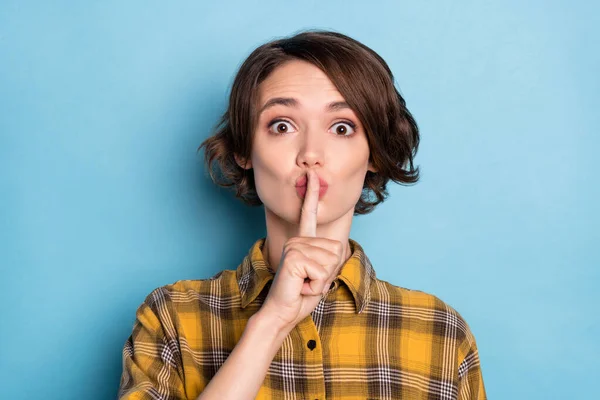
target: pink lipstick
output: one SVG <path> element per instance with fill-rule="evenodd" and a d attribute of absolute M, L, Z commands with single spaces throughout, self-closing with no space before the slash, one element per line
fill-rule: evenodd
<path fill-rule="evenodd" d="M 301 199 L 304 199 L 307 189 L 307 178 L 306 174 L 304 174 L 296 180 L 296 191 L 298 195 Z M 326 192 L 328 188 L 328 183 L 323 178 L 319 177 L 320 186 L 319 191 L 319 200 L 323 197 Z"/>

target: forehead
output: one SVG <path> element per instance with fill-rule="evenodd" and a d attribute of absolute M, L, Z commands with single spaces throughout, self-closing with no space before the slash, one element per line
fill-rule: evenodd
<path fill-rule="evenodd" d="M 343 100 L 343 98 L 335 86 L 323 71 L 314 65 L 308 62 L 300 60 L 290 60 L 274 69 L 271 73 L 259 86 L 259 95 L 260 103 L 264 104 L 270 97 L 279 96 L 301 97 L 322 98 L 328 101 L 333 100 Z"/>

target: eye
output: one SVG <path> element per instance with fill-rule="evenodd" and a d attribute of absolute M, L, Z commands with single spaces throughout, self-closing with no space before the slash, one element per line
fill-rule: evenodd
<path fill-rule="evenodd" d="M 337 123 L 332 126 L 333 131 L 336 135 L 343 136 L 351 136 L 355 131 L 355 124 L 352 123 L 348 121 L 349 122 L 341 122 Z"/>
<path fill-rule="evenodd" d="M 282 135 L 287 133 L 294 132 L 294 129 L 290 122 L 283 120 L 273 120 L 269 125 L 269 130 L 273 133 L 277 135 Z"/>

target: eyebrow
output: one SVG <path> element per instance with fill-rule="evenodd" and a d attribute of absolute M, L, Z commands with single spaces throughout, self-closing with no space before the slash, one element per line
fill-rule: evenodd
<path fill-rule="evenodd" d="M 267 109 L 272 107 L 276 105 L 280 105 L 288 107 L 296 108 L 299 106 L 299 102 L 294 98 L 279 97 L 275 97 L 268 100 L 259 111 L 259 115 Z M 344 109 L 350 109 L 350 106 L 344 101 L 336 101 L 328 104 L 324 109 L 328 112 L 333 112 L 338 111 Z"/>

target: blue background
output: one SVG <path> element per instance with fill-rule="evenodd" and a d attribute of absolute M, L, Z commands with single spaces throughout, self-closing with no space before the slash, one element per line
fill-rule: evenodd
<path fill-rule="evenodd" d="M 597 391 L 599 344 L 600 188 L 595 155 L 599 149 L 600 7 L 590 1 L 465 1 L 393 2 L 305 1 L 301 2 L 153 1 L 1 1 L 0 6 L 0 285 L 0 397 L 7 399 L 114 399 L 121 374 L 121 350 L 132 329 L 136 309 L 152 289 L 182 279 L 204 279 L 223 269 L 235 269 L 254 241 L 265 234 L 263 208 L 249 208 L 209 180 L 196 147 L 209 135 L 224 107 L 233 77 L 242 60 L 262 42 L 306 28 L 334 29 L 364 42 L 387 60 L 421 129 L 422 143 L 415 162 L 422 168 L 422 180 L 412 188 L 390 184 L 390 198 L 369 215 L 356 217 L 350 236 L 362 243 L 380 278 L 404 287 L 434 293 L 462 313 L 477 338 L 487 392 L 494 399 L 582 399 Z"/>

